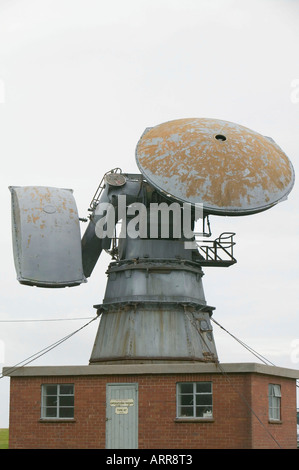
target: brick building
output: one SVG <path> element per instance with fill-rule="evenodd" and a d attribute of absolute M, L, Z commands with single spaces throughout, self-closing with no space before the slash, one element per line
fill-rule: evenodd
<path fill-rule="evenodd" d="M 4 368 L 3 373 L 10 376 L 11 383 L 10 400 L 10 449 L 28 448 L 135 449 L 219 449 L 296 448 L 296 380 L 299 371 L 253 363 L 231 364 L 195 363 L 165 364 L 128 364 L 73 366 L 30 367 L 20 368 L 11 373 L 10 368 Z"/>

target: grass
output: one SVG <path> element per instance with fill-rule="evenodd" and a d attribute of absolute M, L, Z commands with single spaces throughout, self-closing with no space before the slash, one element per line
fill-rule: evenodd
<path fill-rule="evenodd" d="M 9 434 L 9 430 L 7 429 L 0 429 L 0 449 L 8 449 Z"/>

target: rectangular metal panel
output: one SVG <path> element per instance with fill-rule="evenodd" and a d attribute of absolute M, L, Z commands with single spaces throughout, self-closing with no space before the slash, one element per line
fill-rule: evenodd
<path fill-rule="evenodd" d="M 20 187 L 11 185 L 12 215 L 12 230 L 14 258 L 18 281 L 23 284 L 33 285 L 41 287 L 61 287 L 77 285 L 86 281 L 83 272 L 82 261 L 81 237 L 78 213 L 72 190 L 49 187 L 33 186 Z"/>
<path fill-rule="evenodd" d="M 107 384 L 106 399 L 106 449 L 138 449 L 138 384 Z"/>

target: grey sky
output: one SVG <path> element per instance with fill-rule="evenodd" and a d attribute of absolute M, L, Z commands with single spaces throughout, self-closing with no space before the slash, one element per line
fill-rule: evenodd
<path fill-rule="evenodd" d="M 299 2 L 288 0 L 237 0 L 109 0 L 81 0 L 37 1 L 1 0 L 0 5 L 0 144 L 1 166 L 0 178 L 1 220 L 0 320 L 88 317 L 95 315 L 93 305 L 102 302 L 106 283 L 105 271 L 110 259 L 104 252 L 88 283 L 72 289 L 50 290 L 25 287 L 18 284 L 14 270 L 11 238 L 9 185 L 40 185 L 73 188 L 81 218 L 86 217 L 89 203 L 104 173 L 114 167 L 120 167 L 127 172 L 136 172 L 135 147 L 144 129 L 169 120 L 186 117 L 208 117 L 233 121 L 273 138 L 289 157 L 298 175 L 299 83 L 298 47 L 299 43 Z M 216 307 L 214 318 L 231 332 L 279 366 L 299 368 L 298 278 L 299 274 L 299 211 L 297 183 L 287 201 L 264 213 L 240 218 L 210 217 L 214 237 L 225 231 L 236 232 L 236 265 L 229 268 L 206 268 L 203 280 L 207 302 Z M 77 329 L 88 320 L 58 322 L 0 323 L 0 339 L 4 347 L 4 365 L 13 365 Z M 94 321 L 90 326 L 33 364 L 88 364 L 98 324 Z M 219 357 L 222 362 L 255 362 L 255 358 L 215 325 L 214 331 Z M 0 380 L 0 427 L 8 427 L 9 393 L 9 378 Z"/>

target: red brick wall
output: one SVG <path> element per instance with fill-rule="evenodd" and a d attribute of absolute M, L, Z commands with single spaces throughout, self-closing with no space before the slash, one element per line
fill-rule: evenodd
<path fill-rule="evenodd" d="M 105 448 L 106 404 L 106 383 L 138 383 L 139 417 L 139 449 L 192 449 L 231 448 L 235 449 L 258 448 L 278 448 L 276 442 L 269 436 L 268 432 L 272 433 L 282 448 L 296 448 L 296 390 L 295 380 L 269 377 L 258 374 L 232 374 L 225 376 L 218 374 L 178 374 L 174 375 L 102 376 L 52 377 L 11 377 L 10 425 L 10 448 Z M 176 422 L 176 383 L 184 381 L 213 381 L 213 422 Z M 75 383 L 75 422 L 40 422 L 41 383 Z M 282 424 L 268 424 L 268 383 L 279 383 L 282 388 Z M 263 427 L 250 410 L 250 406 L 263 422 Z"/>
<path fill-rule="evenodd" d="M 296 388 L 294 380 L 276 377 L 252 375 L 252 406 L 254 410 L 263 423 L 262 426 L 256 417 L 252 416 L 252 442 L 254 448 L 267 448 L 271 447 L 278 448 L 297 448 L 296 403 Z M 270 422 L 268 414 L 268 384 L 281 384 L 281 422 Z"/>

